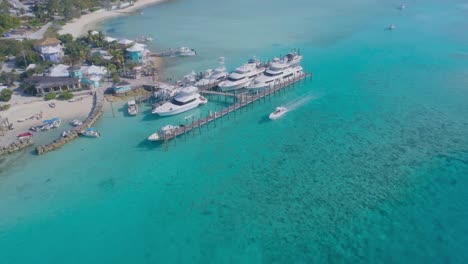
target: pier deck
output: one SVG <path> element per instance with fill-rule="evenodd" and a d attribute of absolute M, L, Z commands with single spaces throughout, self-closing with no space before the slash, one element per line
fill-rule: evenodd
<path fill-rule="evenodd" d="M 229 118 L 230 114 L 237 110 L 252 104 L 257 101 L 264 99 L 268 96 L 272 95 L 287 87 L 307 78 L 313 76 L 307 72 L 300 75 L 282 82 L 276 83 L 267 89 L 253 95 L 242 94 L 238 95 L 230 93 L 204 90 L 199 93 L 224 96 L 231 96 L 237 99 L 233 104 L 218 111 L 211 112 L 206 117 L 195 120 L 193 119 L 191 123 L 176 128 L 169 133 L 164 135 L 164 145 L 167 151 L 168 145 L 168 141 L 172 139 L 176 140 L 178 136 L 183 135 L 191 131 L 194 133 L 197 128 L 201 131 L 201 127 L 210 123 L 213 122 L 216 128 L 216 120 L 226 116 Z"/>

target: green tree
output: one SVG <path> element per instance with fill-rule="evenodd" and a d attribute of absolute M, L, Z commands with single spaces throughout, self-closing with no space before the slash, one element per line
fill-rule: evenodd
<path fill-rule="evenodd" d="M 10 6 L 9 2 L 6 0 L 1 0 L 0 5 L 0 13 L 3 14 L 9 14 Z"/>
<path fill-rule="evenodd" d="M 0 93 L 0 101 L 7 102 L 11 99 L 13 92 L 12 90 L 8 89 L 3 89 Z"/>
<path fill-rule="evenodd" d="M 59 34 L 58 38 L 65 46 L 68 42 L 69 43 L 73 41 L 73 36 L 71 34 L 67 33 L 68 34 L 60 35 Z"/>
<path fill-rule="evenodd" d="M 18 28 L 20 25 L 20 21 L 19 19 L 8 14 L 0 14 L 0 33 L 3 33 L 11 29 Z"/>
<path fill-rule="evenodd" d="M 69 91 L 65 91 L 61 93 L 59 97 L 60 99 L 65 100 L 69 100 L 73 98 L 74 96 L 75 95 L 71 92 Z"/>
<path fill-rule="evenodd" d="M 44 99 L 47 101 L 55 99 L 57 97 L 56 93 L 52 92 L 53 93 L 49 93 L 44 96 Z"/>
<path fill-rule="evenodd" d="M 68 43 L 65 46 L 65 54 L 68 55 L 73 63 L 79 63 L 89 55 L 90 50 L 87 44 L 80 41 L 73 41 Z"/>

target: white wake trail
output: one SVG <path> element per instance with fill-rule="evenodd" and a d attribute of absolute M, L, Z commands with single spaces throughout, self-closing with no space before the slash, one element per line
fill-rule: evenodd
<path fill-rule="evenodd" d="M 288 113 L 289 111 L 293 111 L 308 103 L 310 101 L 317 98 L 317 97 L 311 94 L 307 94 L 303 96 L 302 96 L 291 101 L 286 103 L 283 107 L 284 107 L 287 109 Z"/>

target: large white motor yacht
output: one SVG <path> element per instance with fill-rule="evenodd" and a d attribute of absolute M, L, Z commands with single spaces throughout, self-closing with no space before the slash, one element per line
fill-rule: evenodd
<path fill-rule="evenodd" d="M 231 73 L 228 76 L 226 80 L 221 82 L 218 86 L 219 86 L 220 90 L 224 92 L 229 91 L 241 89 L 245 87 L 251 83 L 254 79 L 265 71 L 265 67 L 261 67 L 260 62 L 252 58 L 249 62 L 237 68 Z"/>
<path fill-rule="evenodd" d="M 268 65 L 268 69 L 262 74 L 254 79 L 246 88 L 252 91 L 256 92 L 273 86 L 278 83 L 282 83 L 291 79 L 299 76 L 303 74 L 303 68 L 299 64 L 302 58 L 303 57 L 295 53 L 289 53 L 283 59 L 276 58 Z"/>
<path fill-rule="evenodd" d="M 208 69 L 205 74 L 204 77 L 197 82 L 196 81 L 195 86 L 202 87 L 216 84 L 224 80 L 227 76 L 228 75 L 226 67 L 224 65 L 224 59 L 222 56 L 219 60 L 220 65 L 214 70 Z"/>
<path fill-rule="evenodd" d="M 183 88 L 170 102 L 167 102 L 155 108 L 152 112 L 153 114 L 157 114 L 160 116 L 166 116 L 175 115 L 190 110 L 199 106 L 207 103 L 207 99 L 198 93 L 198 88 L 193 86 Z"/>

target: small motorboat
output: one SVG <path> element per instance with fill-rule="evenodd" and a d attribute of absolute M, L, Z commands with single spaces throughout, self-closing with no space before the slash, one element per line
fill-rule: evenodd
<path fill-rule="evenodd" d="M 24 140 L 32 138 L 33 134 L 30 132 L 24 132 L 26 133 L 22 133 L 17 136 L 19 140 Z"/>
<path fill-rule="evenodd" d="M 396 29 L 395 25 L 393 24 L 391 24 L 387 29 L 391 31 Z"/>
<path fill-rule="evenodd" d="M 149 141 L 160 141 L 164 140 L 164 136 L 166 135 L 170 135 L 176 128 L 176 127 L 171 125 L 167 125 L 163 127 L 160 130 L 155 133 L 151 134 L 148 138 Z"/>
<path fill-rule="evenodd" d="M 80 126 L 84 123 L 83 122 L 77 119 L 73 119 L 75 120 L 72 120 L 71 125 L 75 127 Z"/>
<path fill-rule="evenodd" d="M 132 100 L 127 103 L 128 107 L 127 111 L 130 116 L 134 116 L 137 115 L 138 111 L 138 107 L 135 101 L 136 100 Z"/>
<path fill-rule="evenodd" d="M 277 107 L 274 112 L 273 112 L 269 115 L 269 119 L 271 120 L 275 120 L 279 118 L 284 115 L 287 111 L 287 109 L 283 107 Z"/>
<path fill-rule="evenodd" d="M 67 130 L 62 132 L 62 137 L 65 137 L 63 138 L 68 137 L 68 135 L 69 135 L 73 132 L 71 130 Z"/>
<path fill-rule="evenodd" d="M 48 130 L 52 128 L 58 128 L 61 124 L 61 119 L 59 118 L 51 118 L 53 119 L 43 121 L 43 128 L 45 128 L 40 130 Z"/>
<path fill-rule="evenodd" d="M 401 4 L 398 8 L 400 10 L 404 10 L 406 8 L 405 4 Z"/>
<path fill-rule="evenodd" d="M 187 47 L 181 47 L 176 51 L 176 55 L 179 56 L 184 57 L 197 56 L 197 54 L 195 50 Z"/>
<path fill-rule="evenodd" d="M 100 137 L 100 133 L 96 130 L 93 128 L 88 128 L 84 130 L 80 132 L 80 134 L 87 137 L 93 137 L 95 138 Z"/>
<path fill-rule="evenodd" d="M 54 108 L 56 107 L 56 104 L 55 103 L 51 103 L 50 102 L 49 107 Z"/>

